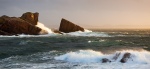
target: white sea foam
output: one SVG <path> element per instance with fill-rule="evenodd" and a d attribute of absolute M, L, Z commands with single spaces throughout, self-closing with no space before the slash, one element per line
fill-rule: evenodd
<path fill-rule="evenodd" d="M 126 62 L 129 63 L 137 63 L 142 64 L 140 63 L 145 64 L 150 64 L 150 57 L 149 59 L 150 55 L 150 52 L 146 51 L 142 50 L 144 51 L 136 51 L 130 50 L 122 51 L 118 51 L 113 54 L 103 54 L 103 53 L 91 50 L 78 50 L 80 51 L 66 53 L 66 54 L 55 57 L 56 60 L 61 60 L 71 62 L 79 62 L 83 63 L 87 62 L 85 63 L 89 62 L 87 63 L 94 62 L 101 62 L 102 58 L 106 58 L 112 61 L 113 62 L 120 63 L 121 58 L 122 58 L 125 53 L 131 53 L 131 58 L 128 58 L 130 59 Z M 120 53 L 119 57 L 115 60 L 112 58 L 118 53 Z"/>
<path fill-rule="evenodd" d="M 75 32 L 65 33 L 65 35 L 77 36 L 81 36 L 92 37 L 113 37 L 111 36 L 106 33 L 102 32 L 97 32 L 87 31 L 83 32 L 81 31 L 77 31 Z"/>
<path fill-rule="evenodd" d="M 49 34 L 53 33 L 53 31 L 49 28 L 47 27 L 43 24 L 39 22 L 38 22 L 36 26 L 40 28 L 44 31 L 45 31 Z"/>
<path fill-rule="evenodd" d="M 122 51 L 118 51 L 113 54 L 104 54 L 100 52 L 91 50 L 78 50 L 80 51 L 70 52 L 63 55 L 58 56 L 58 54 L 53 54 L 59 52 L 57 51 L 53 51 L 41 53 L 38 53 L 26 56 L 14 56 L 0 60 L 0 62 L 3 64 L 0 64 L 0 69 L 6 69 L 4 68 L 13 69 L 149 69 L 150 67 L 150 62 L 149 64 L 150 56 L 150 52 L 146 51 L 136 51 L 130 50 Z M 133 61 L 129 61 L 126 63 L 120 63 L 119 60 L 121 58 L 124 53 L 125 53 L 127 52 L 131 53 Z M 101 61 L 99 61 L 103 58 L 107 58 L 109 59 L 113 58 L 114 55 L 116 55 L 116 53 L 121 53 L 121 54 L 118 59 L 118 60 L 114 61 L 110 63 L 101 63 Z M 34 63 L 38 61 L 43 61 L 39 63 Z M 22 61 L 23 60 L 25 61 Z M 60 61 L 61 60 L 63 61 Z"/>
<path fill-rule="evenodd" d="M 84 28 L 84 32 L 93 32 L 91 30 L 85 29 Z"/>
<path fill-rule="evenodd" d="M 47 27 L 42 23 L 38 22 L 36 26 L 42 29 L 42 31 L 38 34 L 42 34 L 40 35 L 30 35 L 22 34 L 18 34 L 18 36 L 12 35 L 14 36 L 6 36 L 0 35 L 0 37 L 41 37 L 45 36 L 43 37 L 49 36 L 47 37 L 54 35 L 59 35 L 55 33 L 51 30 L 51 29 Z M 62 33 L 65 35 L 76 36 L 80 36 L 93 37 L 112 37 L 106 33 L 102 32 L 92 32 L 91 30 L 85 29 L 84 28 L 84 32 L 80 31 L 73 32 L 67 33 Z"/>
<path fill-rule="evenodd" d="M 84 32 L 80 31 L 73 32 L 67 33 L 66 32 L 67 35 L 76 36 L 80 36 L 93 37 L 112 37 L 106 33 L 102 32 L 92 32 L 91 30 L 85 29 L 84 28 Z"/>

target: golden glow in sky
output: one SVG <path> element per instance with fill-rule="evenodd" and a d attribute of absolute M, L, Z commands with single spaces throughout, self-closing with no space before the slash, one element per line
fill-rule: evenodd
<path fill-rule="evenodd" d="M 150 0 L 12 0 L 14 1 L 6 0 L 1 0 L 0 3 L 0 9 L 2 9 L 4 10 L 1 10 L 0 15 L 17 16 L 21 16 L 22 14 L 22 13 L 30 11 L 31 12 L 40 12 L 39 21 L 47 25 L 48 27 L 53 28 L 58 28 L 60 23 L 61 18 L 65 18 L 83 27 L 88 28 L 113 28 L 115 29 L 120 28 L 124 29 L 125 28 L 150 28 Z"/>

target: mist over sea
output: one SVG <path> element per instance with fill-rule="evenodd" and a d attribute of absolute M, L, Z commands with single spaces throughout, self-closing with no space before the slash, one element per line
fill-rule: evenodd
<path fill-rule="evenodd" d="M 149 69 L 150 67 L 150 38 L 150 30 L 103 30 L 97 29 L 99 30 L 91 30 L 94 32 L 83 32 L 77 31 L 79 32 L 65 33 L 62 35 L 58 34 L 50 33 L 46 35 L 26 35 L 22 34 L 18 36 L 0 36 L 0 69 Z M 129 59 L 126 63 L 122 63 L 118 61 L 123 56 L 120 56 L 117 60 L 113 61 L 113 59 L 111 63 L 102 63 L 101 58 L 106 58 L 111 59 L 118 51 L 122 55 L 126 52 L 132 53 L 131 54 L 131 59 Z"/>

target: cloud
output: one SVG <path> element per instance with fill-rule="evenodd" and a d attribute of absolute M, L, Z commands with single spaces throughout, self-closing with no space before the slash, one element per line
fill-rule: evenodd
<path fill-rule="evenodd" d="M 142 24 L 146 25 L 150 22 L 149 17 L 150 19 L 150 7 L 149 9 L 150 4 L 150 0 L 0 0 L 0 15 L 17 16 L 21 16 L 22 14 L 22 13 L 30 11 L 31 12 L 39 12 L 40 14 L 39 20 L 47 25 L 51 27 L 58 27 L 60 22 L 61 17 L 62 18 L 66 18 L 80 25 L 88 27 L 93 26 L 93 27 L 96 26 L 117 25 L 115 26 L 119 25 L 123 26 L 124 25 L 130 25 L 132 22 L 132 25 L 136 25 L 134 24 L 139 23 L 146 22 Z"/>

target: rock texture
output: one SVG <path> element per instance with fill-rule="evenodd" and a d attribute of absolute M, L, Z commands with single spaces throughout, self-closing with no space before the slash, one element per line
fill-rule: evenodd
<path fill-rule="evenodd" d="M 116 53 L 114 57 L 113 56 L 113 60 L 117 60 L 121 53 Z"/>
<path fill-rule="evenodd" d="M 62 19 L 60 24 L 59 31 L 66 33 L 78 31 L 83 31 L 84 33 L 84 28 L 81 27 L 65 19 Z"/>
<path fill-rule="evenodd" d="M 102 60 L 102 64 L 103 63 L 111 62 L 109 59 L 105 58 L 103 58 Z"/>
<path fill-rule="evenodd" d="M 37 13 L 27 12 L 23 14 L 20 18 L 34 25 L 37 25 L 39 13 L 35 12 Z"/>
<path fill-rule="evenodd" d="M 6 35 L 4 34 L 7 33 L 12 34 L 12 35 L 21 34 L 27 34 L 34 35 L 38 35 L 41 30 L 41 29 L 37 27 L 34 25 L 33 25 L 30 23 L 19 18 L 15 17 L 2 16 L 0 19 L 1 21 L 0 26 L 0 30 L 4 32 L 5 32 L 5 33 L 1 34 L 2 35 Z"/>
<path fill-rule="evenodd" d="M 13 35 L 22 34 L 37 35 L 42 34 L 46 34 L 48 33 L 44 30 L 43 30 L 40 28 L 35 25 L 37 25 L 39 13 L 35 13 L 27 12 L 28 13 L 24 13 L 21 17 L 11 17 L 4 15 L 0 17 L 0 35 Z"/>
<path fill-rule="evenodd" d="M 12 35 L 12 34 L 5 32 L 1 30 L 0 31 L 0 35 Z"/>
<path fill-rule="evenodd" d="M 120 61 L 120 62 L 124 63 L 127 62 L 128 58 L 129 59 L 131 55 L 130 53 L 125 53 Z"/>
<path fill-rule="evenodd" d="M 116 53 L 111 60 L 109 57 L 109 59 L 107 58 L 103 58 L 101 59 L 102 63 L 113 62 L 120 60 L 119 61 L 119 62 L 123 63 L 127 63 L 126 62 L 130 60 L 128 59 L 132 59 L 131 55 L 132 54 L 127 52 L 123 54 L 123 55 L 122 57 L 121 53 Z M 120 58 L 121 58 L 122 59 L 120 59 Z"/>

